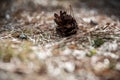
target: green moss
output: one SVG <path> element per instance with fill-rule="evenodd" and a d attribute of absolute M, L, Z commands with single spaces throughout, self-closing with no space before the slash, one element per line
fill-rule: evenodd
<path fill-rule="evenodd" d="M 11 46 L 11 43 L 8 42 L 7 44 L 1 43 L 0 48 L 0 59 L 4 61 L 5 62 L 10 62 L 11 58 L 14 56 L 14 52 Z"/>
<path fill-rule="evenodd" d="M 104 44 L 105 41 L 103 39 L 99 38 L 98 38 L 93 41 L 93 45 L 95 48 L 99 47 L 103 44 Z"/>
<path fill-rule="evenodd" d="M 91 51 L 87 54 L 86 55 L 86 56 L 91 57 L 97 53 L 96 49 L 91 49 L 93 50 L 89 50 Z"/>
<path fill-rule="evenodd" d="M 29 58 L 29 54 L 32 53 L 31 46 L 32 46 L 31 42 L 27 41 L 22 41 L 21 43 L 17 43 L 10 41 L 6 40 L 2 42 L 0 42 L 0 60 L 4 61 L 5 62 L 10 62 L 13 57 L 15 57 L 21 60 L 22 61 L 27 61 Z"/>

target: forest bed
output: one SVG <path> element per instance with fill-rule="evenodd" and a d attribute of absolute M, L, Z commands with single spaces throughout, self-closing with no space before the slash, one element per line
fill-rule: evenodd
<path fill-rule="evenodd" d="M 119 12 L 120 7 L 117 1 L 111 2 L 115 0 L 101 0 L 97 2 L 97 4 L 95 0 L 82 1 L 84 0 L 76 0 L 72 1 L 66 0 L 38 0 L 34 0 L 34 2 L 31 0 L 21 1 L 23 0 L 16 0 L 6 1 L 2 0 L 0 4 L 1 4 L 0 23 L 0 80 L 57 80 L 120 80 L 120 20 L 120 10 Z M 56 32 L 56 25 L 54 21 L 54 13 L 59 13 L 60 10 L 66 11 L 76 19 L 78 26 L 77 33 L 67 37 L 63 37 L 59 36 Z M 73 10 L 70 9 L 69 5 L 72 5 Z"/>

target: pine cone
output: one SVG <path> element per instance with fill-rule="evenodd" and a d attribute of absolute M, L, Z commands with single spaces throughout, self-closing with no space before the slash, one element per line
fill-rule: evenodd
<path fill-rule="evenodd" d="M 69 15 L 64 11 L 60 11 L 60 15 L 59 15 L 55 13 L 54 15 L 55 19 L 54 20 L 57 25 L 56 30 L 56 31 L 60 36 L 65 37 L 75 34 L 77 32 L 78 26 L 76 20 L 70 15 Z"/>

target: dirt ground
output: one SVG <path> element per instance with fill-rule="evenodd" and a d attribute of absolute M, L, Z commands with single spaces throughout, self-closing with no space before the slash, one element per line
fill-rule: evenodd
<path fill-rule="evenodd" d="M 120 80 L 120 0 L 0 0 L 0 57 L 0 80 Z M 54 21 L 54 13 L 59 13 L 60 10 L 67 11 L 67 13 L 74 17 L 77 22 L 78 28 L 77 33 L 67 37 L 62 37 L 56 32 L 56 28 L 57 24 Z M 72 10 L 70 7 L 71 4 Z"/>

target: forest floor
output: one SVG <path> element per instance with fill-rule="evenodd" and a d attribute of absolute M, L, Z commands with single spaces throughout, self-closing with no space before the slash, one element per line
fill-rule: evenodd
<path fill-rule="evenodd" d="M 0 3 L 8 6 L 3 8 L 0 12 L 0 69 L 0 80 L 120 80 L 120 11 L 120 7 L 118 2 L 111 2 L 115 0 L 100 0 L 96 2 L 95 0 L 90 0 L 86 1 L 82 0 L 76 0 L 72 1 L 66 0 L 38 0 L 34 0 L 34 2 L 31 0 L 22 1 L 24 0 L 11 0 L 11 3 L 9 0 L 5 2 L 4 1 Z M 78 29 L 77 33 L 71 36 L 67 37 L 60 37 L 56 32 L 56 25 L 54 21 L 54 13 L 59 13 L 60 10 L 64 10 L 71 14 L 76 20 L 78 24 Z M 69 7 L 70 4 L 73 9 L 72 11 Z M 10 3 L 9 5 L 6 4 Z"/>

